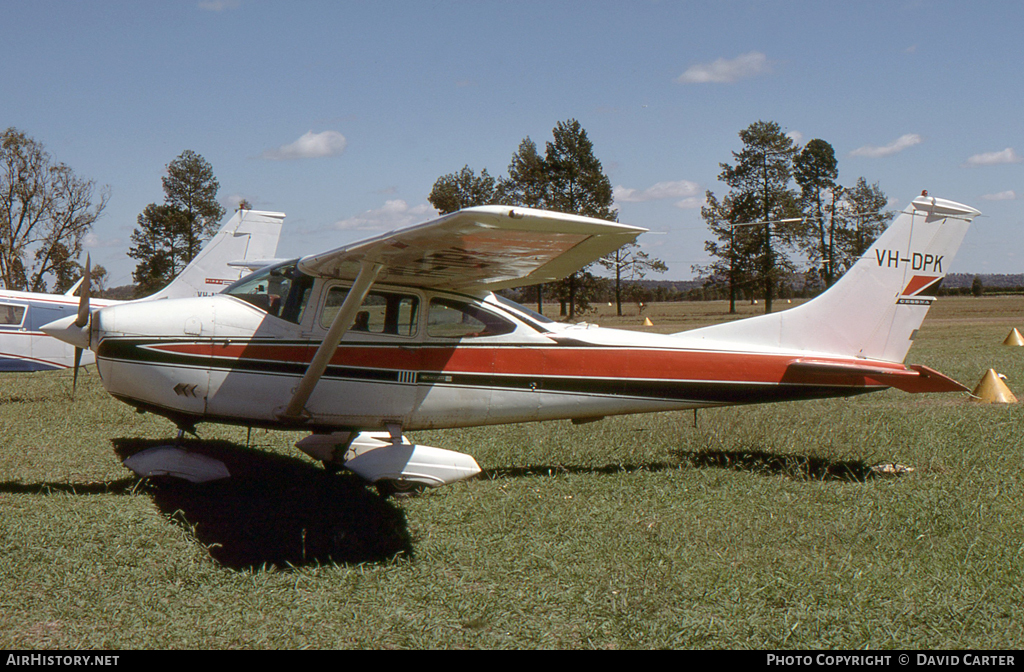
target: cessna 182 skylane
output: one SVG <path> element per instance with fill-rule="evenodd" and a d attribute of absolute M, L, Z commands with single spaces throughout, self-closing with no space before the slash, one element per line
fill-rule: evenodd
<path fill-rule="evenodd" d="M 495 289 L 557 280 L 636 238 L 644 229 L 595 219 L 507 206 L 473 207 L 430 222 L 257 271 L 215 296 L 102 307 L 80 328 L 69 318 L 44 326 L 44 332 L 95 352 L 104 387 L 115 397 L 142 410 L 164 415 L 186 431 L 205 421 L 313 432 L 296 445 L 325 464 L 342 464 L 370 481 L 438 486 L 479 472 L 471 456 L 407 442 L 402 431 L 561 419 L 584 421 L 611 415 L 853 395 L 894 387 L 910 392 L 959 391 L 967 388 L 936 371 L 902 362 L 976 210 L 954 202 L 922 195 L 900 214 L 869 251 L 826 293 L 790 310 L 668 335 L 557 323 L 492 293 Z"/>
<path fill-rule="evenodd" d="M 167 286 L 155 294 L 140 300 L 170 299 L 215 294 L 237 280 L 245 273 L 271 263 L 276 252 L 284 215 L 280 213 L 240 210 L 230 218 L 185 269 Z M 77 364 L 85 366 L 93 363 L 93 354 L 49 337 L 39 329 L 43 325 L 78 312 L 80 300 L 74 293 L 80 284 L 65 294 L 50 294 L 0 289 L 0 372 L 49 370 L 69 368 Z M 91 299 L 92 309 L 122 303 L 114 300 Z"/>

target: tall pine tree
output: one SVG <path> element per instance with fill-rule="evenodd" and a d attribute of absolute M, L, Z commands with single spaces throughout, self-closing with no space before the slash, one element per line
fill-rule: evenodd
<path fill-rule="evenodd" d="M 593 145 L 579 122 L 573 119 L 563 122 L 559 122 L 553 130 L 553 141 L 546 143 L 545 162 L 547 181 L 545 208 L 555 211 L 615 221 L 618 214 L 613 207 L 612 186 L 593 150 Z M 592 285 L 589 271 L 585 268 L 554 284 L 565 313 L 570 320 L 575 317 L 577 310 L 582 311 L 589 307 L 590 296 L 583 290 Z"/>
<path fill-rule="evenodd" d="M 133 274 L 139 295 L 154 293 L 171 282 L 199 252 L 206 241 L 213 236 L 225 211 L 215 198 L 220 187 L 211 165 L 200 155 L 187 149 L 167 166 L 167 174 L 162 180 L 165 199 L 163 204 L 149 204 L 138 218 L 138 225 L 131 237 L 133 245 L 127 254 L 140 261 Z"/>
<path fill-rule="evenodd" d="M 792 267 L 786 252 L 786 246 L 793 232 L 779 221 L 799 215 L 795 194 L 789 189 L 797 146 L 775 122 L 758 121 L 739 133 L 743 146 L 742 151 L 733 153 L 735 164 L 722 164 L 719 179 L 730 187 L 730 192 L 721 203 L 729 205 L 725 210 L 706 209 L 701 212 L 720 240 L 714 247 L 721 253 L 726 252 L 728 256 L 725 261 L 743 264 L 764 297 L 766 312 L 771 312 L 778 279 L 782 271 Z M 709 205 L 714 196 L 709 192 Z M 740 223 L 752 226 L 738 227 Z"/>
<path fill-rule="evenodd" d="M 552 140 L 546 143 L 544 156 L 538 151 L 536 143 L 528 137 L 521 142 L 508 167 L 508 176 L 499 178 L 496 184 L 485 169 L 478 175 L 466 166 L 461 172 L 444 175 L 436 181 L 428 199 L 443 214 L 473 205 L 489 203 L 530 207 L 615 221 L 618 213 L 613 207 L 613 192 L 611 183 L 594 153 L 593 145 L 578 120 L 571 119 L 558 123 L 552 131 Z M 592 295 L 604 280 L 583 269 L 569 277 L 546 286 L 552 289 L 562 305 L 562 313 L 571 319 L 588 308 Z M 624 277 L 640 277 L 648 270 L 660 271 L 665 265 L 632 247 L 606 259 L 603 265 L 615 271 L 620 280 Z M 538 306 L 542 308 L 543 286 L 537 286 Z M 621 281 L 616 292 L 621 292 Z"/>
<path fill-rule="evenodd" d="M 837 184 L 838 166 L 833 147 L 825 140 L 813 139 L 806 144 L 794 158 L 794 177 L 801 189 L 800 200 L 805 216 L 805 225 L 798 235 L 801 245 L 807 252 L 809 258 L 819 264 L 819 271 L 826 288 L 831 286 L 837 278 L 837 250 L 836 209 L 842 194 L 842 188 Z"/>

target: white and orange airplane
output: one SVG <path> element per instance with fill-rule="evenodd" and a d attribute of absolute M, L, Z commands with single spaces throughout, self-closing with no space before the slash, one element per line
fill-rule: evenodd
<path fill-rule="evenodd" d="M 272 262 L 276 252 L 284 216 L 280 213 L 242 210 L 230 218 L 183 271 L 162 290 L 141 300 L 152 300 L 201 296 L 217 293 L 250 271 Z M 81 282 L 65 294 L 51 294 L 0 289 L 0 372 L 56 370 L 93 363 L 92 354 L 49 337 L 40 330 L 41 326 L 58 319 L 78 312 L 80 298 L 74 294 Z M 122 302 L 106 299 L 92 299 L 92 308 L 109 306 Z"/>
<path fill-rule="evenodd" d="M 258 271 L 213 296 L 101 307 L 76 326 L 74 316 L 43 327 L 44 332 L 94 352 L 104 387 L 118 400 L 171 419 L 182 430 L 193 431 L 197 423 L 211 422 L 312 432 L 296 445 L 325 464 L 347 467 L 370 481 L 397 487 L 445 484 L 478 473 L 478 464 L 468 455 L 407 442 L 403 431 L 565 419 L 588 421 L 613 415 L 855 395 L 894 387 L 909 392 L 965 391 L 961 384 L 927 367 L 902 363 L 976 210 L 958 203 L 922 195 L 904 209 L 868 252 L 830 289 L 812 301 L 783 312 L 667 335 L 557 323 L 493 293 L 497 289 L 556 280 L 634 240 L 644 229 L 601 220 L 508 206 L 474 207 L 419 225 Z"/>

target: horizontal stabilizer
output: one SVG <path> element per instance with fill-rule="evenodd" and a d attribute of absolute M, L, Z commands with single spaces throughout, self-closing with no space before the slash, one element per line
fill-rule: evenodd
<path fill-rule="evenodd" d="M 268 266 L 281 264 L 291 260 L 286 258 L 267 258 L 263 259 L 253 259 L 249 260 L 243 259 L 228 262 L 227 266 L 234 268 L 242 268 L 251 271 L 259 270 Z"/>
<path fill-rule="evenodd" d="M 928 367 L 917 365 L 901 368 L 894 368 L 809 360 L 797 360 L 789 365 L 782 380 L 783 383 L 818 385 L 847 385 L 882 386 L 893 387 L 909 393 L 970 391 L 964 385 Z"/>

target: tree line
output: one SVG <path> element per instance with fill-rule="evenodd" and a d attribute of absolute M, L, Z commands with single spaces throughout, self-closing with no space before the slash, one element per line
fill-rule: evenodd
<path fill-rule="evenodd" d="M 735 304 L 740 291 L 763 298 L 766 312 L 771 312 L 781 277 L 798 269 L 793 256 L 800 254 L 810 263 L 806 278 L 826 290 L 867 250 L 889 223 L 893 214 L 884 210 L 888 199 L 877 183 L 869 184 L 862 176 L 849 188 L 836 182 L 839 170 L 833 147 L 822 139 L 813 139 L 801 148 L 774 122 L 757 121 L 739 133 L 743 149 L 733 153 L 733 163 L 721 163 L 719 177 L 730 189 L 720 200 L 709 190 L 701 214 L 715 238 L 706 242 L 705 249 L 714 258 L 711 263 L 693 268 L 711 284 L 729 287 L 730 313 L 736 313 Z"/>
<path fill-rule="evenodd" d="M 443 215 L 472 206 L 496 204 L 538 208 L 617 222 L 618 212 L 613 207 L 613 196 L 611 183 L 594 153 L 593 145 L 578 120 L 570 119 L 556 124 L 542 156 L 533 140 L 527 136 L 512 156 L 505 176 L 494 179 L 484 167 L 478 174 L 467 164 L 459 171 L 444 175 L 437 179 L 428 197 L 429 202 Z M 562 280 L 548 285 L 535 285 L 515 292 L 520 300 L 536 302 L 541 312 L 546 292 L 560 303 L 560 315 L 570 319 L 587 310 L 597 298 L 603 281 L 591 272 L 592 264 Z M 650 256 L 635 243 L 629 243 L 596 262 L 612 274 L 614 279 L 614 298 L 619 316 L 631 285 L 649 272 L 664 272 L 668 268 L 662 261 Z"/>
<path fill-rule="evenodd" d="M 737 300 L 762 298 L 768 313 L 780 291 L 792 296 L 784 281 L 799 271 L 797 257 L 805 261 L 804 287 L 827 289 L 870 245 L 891 220 L 883 190 L 861 177 L 850 187 L 838 184 L 838 162 L 831 144 L 817 138 L 800 147 L 774 122 L 757 121 L 739 133 L 741 150 L 732 153 L 733 163 L 721 163 L 719 178 L 729 189 L 720 199 L 709 189 L 701 213 L 713 237 L 704 244 L 713 261 L 692 269 L 703 278 L 702 297 L 729 295 L 731 313 Z M 82 243 L 110 199 L 109 186 L 98 189 L 93 181 L 77 177 L 68 166 L 54 161 L 40 143 L 11 127 L 0 138 L 0 279 L 6 288 L 65 292 L 80 276 Z M 485 168 L 478 173 L 468 166 L 437 178 L 427 198 L 441 215 L 476 205 L 497 204 L 538 208 L 617 221 L 611 184 L 585 130 L 576 119 L 556 123 L 542 153 L 530 136 L 523 139 L 509 161 L 506 175 L 495 178 Z M 169 283 L 215 233 L 226 210 L 216 201 L 219 184 L 210 163 L 188 149 L 169 163 L 163 180 L 164 202 L 149 204 L 138 216 L 128 255 L 139 261 L 133 274 L 136 295 L 148 295 Z M 614 301 L 621 316 L 623 301 L 645 302 L 657 296 L 639 283 L 649 273 L 665 273 L 666 264 L 631 243 L 558 282 L 512 291 L 516 299 L 543 307 L 544 300 L 557 300 L 561 315 L 572 320 L 596 301 Z M 92 274 L 102 280 L 106 272 L 99 266 Z M 611 278 L 594 274 L 601 267 Z M 686 298 L 697 298 L 691 289 Z"/>
<path fill-rule="evenodd" d="M 704 244 L 713 261 L 692 268 L 705 281 L 701 296 L 720 296 L 726 291 L 732 313 L 739 298 L 763 298 L 766 312 L 771 312 L 783 281 L 798 271 L 797 256 L 807 262 L 803 283 L 814 293 L 831 286 L 870 246 L 888 224 L 893 214 L 885 210 L 887 199 L 881 188 L 862 177 L 849 187 L 838 183 L 838 161 L 829 142 L 815 138 L 801 147 L 774 122 L 757 121 L 739 133 L 742 149 L 733 153 L 733 163 L 721 163 L 719 178 L 730 190 L 720 199 L 709 189 L 701 213 L 713 237 Z M 428 199 L 442 215 L 466 207 L 493 203 L 535 207 L 617 221 L 610 181 L 603 172 L 585 131 L 575 119 L 557 123 L 543 157 L 530 137 L 524 139 L 508 164 L 508 175 L 494 179 L 485 168 L 478 174 L 467 164 L 461 170 L 438 177 Z M 652 293 L 638 283 L 649 272 L 665 273 L 667 266 L 631 243 L 596 263 L 612 274 L 618 315 L 624 298 L 640 303 Z M 570 318 L 607 294 L 603 280 L 593 275 L 588 267 L 549 288 L 562 306 L 561 314 Z M 517 298 L 542 303 L 544 287 L 519 289 Z M 786 298 L 793 296 L 792 289 L 785 288 Z"/>

